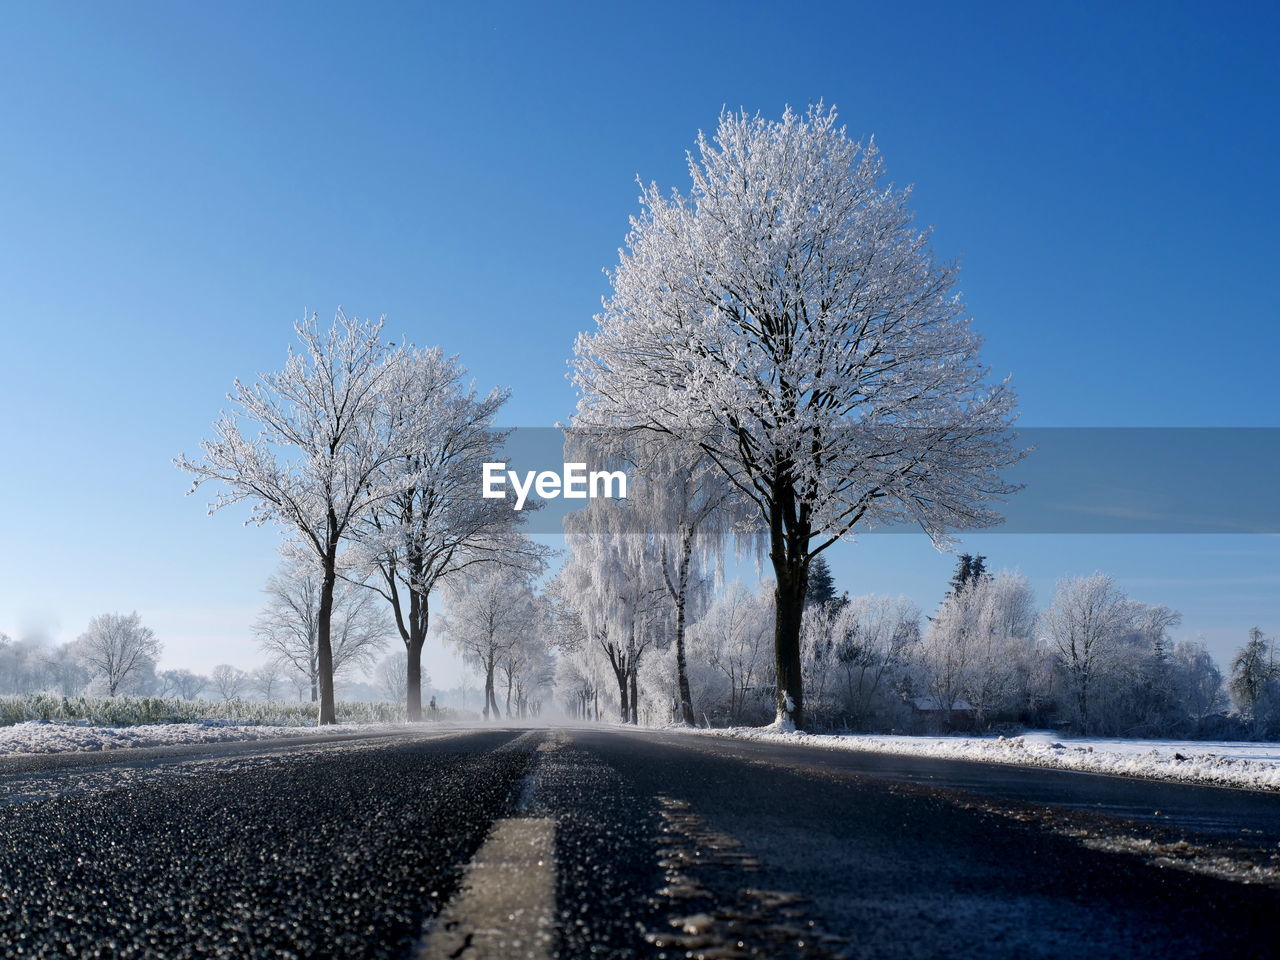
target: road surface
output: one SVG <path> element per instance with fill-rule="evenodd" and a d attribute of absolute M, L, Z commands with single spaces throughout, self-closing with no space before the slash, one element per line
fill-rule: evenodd
<path fill-rule="evenodd" d="M 1280 795 L 1072 773 L 609 728 L 427 730 L 394 734 L 144 750 L 50 758 L 0 758 L 0 957 L 31 957 L 532 958 L 543 957 L 1273 957 L 1280 948 Z"/>

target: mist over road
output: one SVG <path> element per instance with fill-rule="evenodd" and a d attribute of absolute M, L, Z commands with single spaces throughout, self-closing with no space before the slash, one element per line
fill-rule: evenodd
<path fill-rule="evenodd" d="M 18 957 L 612 957 L 1263 956 L 1274 952 L 1275 916 L 1280 915 L 1280 795 L 1075 773 L 829 750 L 671 733 L 582 727 L 481 729 L 335 737 L 0 761 L 0 955 Z"/>

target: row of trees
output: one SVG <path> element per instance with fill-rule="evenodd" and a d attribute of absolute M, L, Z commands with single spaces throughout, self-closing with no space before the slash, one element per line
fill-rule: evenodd
<path fill-rule="evenodd" d="M 508 397 L 502 390 L 478 396 L 455 357 L 383 339 L 382 324 L 339 315 L 326 330 L 311 316 L 295 326 L 302 349 L 291 353 L 282 371 L 261 375 L 252 385 L 236 381 L 229 397 L 233 409 L 218 420 L 200 459 L 177 458 L 177 465 L 195 475 L 192 492 L 210 480 L 220 486 L 212 510 L 247 501 L 252 522 L 277 524 L 285 534 L 284 553 L 297 565 L 287 583 L 275 589 L 278 602 L 259 625 L 260 636 L 314 679 L 320 724 L 335 722 L 334 675 L 371 645 L 360 640 L 369 623 L 366 603 L 380 594 L 405 650 L 405 696 L 409 719 L 422 719 L 421 655 L 430 627 L 430 598 L 437 587 L 486 565 L 512 566 L 526 572 L 540 571 L 545 552 L 515 529 L 520 517 L 505 501 L 478 497 L 482 462 L 493 459 L 506 434 L 493 428 L 494 417 Z"/>
<path fill-rule="evenodd" d="M 809 691 L 812 727 L 859 730 L 983 729 L 1064 723 L 1077 732 L 1130 736 L 1280 736 L 1280 664 L 1275 643 L 1255 628 L 1233 661 L 1228 684 L 1201 642 L 1172 642 L 1168 632 L 1180 622 L 1176 611 L 1130 599 L 1104 574 L 1064 579 L 1046 609 L 1039 610 L 1025 577 L 1005 572 L 989 574 L 982 557 L 961 556 L 951 588 L 929 617 L 904 598 L 838 595 L 825 561 L 815 562 L 802 618 L 802 676 Z M 447 613 L 436 626 L 482 678 L 485 717 L 538 717 L 554 691 L 570 717 L 616 717 L 631 722 L 666 722 L 692 715 L 702 724 L 764 723 L 772 713 L 774 594 L 768 581 L 751 590 L 736 581 L 713 593 L 699 557 L 689 561 L 691 587 L 677 606 L 661 546 L 622 536 L 585 541 L 587 547 L 607 552 L 574 556 L 542 592 L 518 569 L 494 564 L 450 581 Z M 263 624 L 289 623 L 292 648 L 249 673 L 223 663 L 205 677 L 186 670 L 156 670 L 160 644 L 136 614 L 96 616 L 81 638 L 61 646 L 0 636 L 0 692 L 125 693 L 182 697 L 280 699 L 289 685 L 299 699 L 314 698 L 314 658 L 298 657 L 299 650 L 314 649 L 314 633 L 304 637 L 295 628 L 315 611 L 305 602 L 307 586 L 281 574 L 272 579 Z M 376 660 L 375 653 L 391 634 L 389 629 L 341 664 L 370 666 L 381 696 L 402 700 L 406 678 L 404 650 Z M 340 637 L 371 593 L 352 588 L 353 604 L 336 606 Z M 279 653 L 280 634 L 264 635 L 264 644 Z M 578 578 L 603 568 L 609 577 Z M 681 616 L 689 620 L 680 633 L 672 629 Z M 1238 713 L 1227 718 L 1228 693 Z"/>
<path fill-rule="evenodd" d="M 127 615 L 111 613 L 95 616 L 82 636 L 60 645 L 39 637 L 14 640 L 0 632 L 0 694 L 28 694 L 52 692 L 67 696 L 82 694 L 110 696 L 129 695 L 230 700 L 249 698 L 268 700 L 288 699 L 315 699 L 315 665 L 295 656 L 279 656 L 278 635 L 265 645 L 274 656 L 250 671 L 228 664 L 218 664 L 206 675 L 186 669 L 158 669 L 161 643 L 135 612 Z M 403 699 L 404 679 L 403 654 L 373 660 L 374 648 L 366 647 L 360 657 L 342 660 L 343 667 L 362 666 L 374 681 L 376 694 L 393 699 Z M 368 686 L 351 677 L 356 690 Z M 263 619 L 276 614 L 270 605 Z M 283 583 L 273 578 L 273 590 Z"/>
<path fill-rule="evenodd" d="M 1039 610 L 1026 578 L 1007 572 L 987 574 L 980 558 L 964 557 L 951 590 L 929 617 L 906 598 L 835 596 L 825 564 L 817 562 L 801 621 L 801 666 L 814 728 L 889 731 L 1065 724 L 1076 732 L 1131 736 L 1241 736 L 1249 731 L 1222 713 L 1228 704 L 1222 673 L 1200 641 L 1173 642 L 1167 632 L 1180 621 L 1175 611 L 1129 599 L 1105 574 L 1063 579 L 1048 607 Z M 570 613 L 561 618 L 559 695 L 572 716 L 598 715 L 603 692 L 605 713 L 634 721 L 661 722 L 680 718 L 692 699 L 699 722 L 715 724 L 761 723 L 772 715 L 774 682 L 771 642 L 775 615 L 773 585 L 766 582 L 754 591 L 734 582 L 711 597 L 703 590 L 687 634 L 682 668 L 675 643 L 658 639 L 670 630 L 670 613 L 663 625 L 659 590 L 649 590 L 649 605 L 610 638 L 611 622 L 589 627 L 575 611 L 590 606 L 576 587 L 566 592 Z M 1235 661 L 1229 690 L 1248 728 L 1267 735 L 1280 688 L 1273 647 L 1258 634 Z"/>
<path fill-rule="evenodd" d="M 1013 491 L 999 472 L 1020 457 L 1009 432 L 1016 402 L 1007 382 L 991 383 L 955 290 L 956 266 L 934 258 L 927 233 L 913 225 L 907 191 L 886 187 L 876 148 L 850 139 L 832 111 L 820 105 L 775 121 L 724 112 L 714 140 L 701 136 L 688 164 L 693 187 L 687 196 L 646 187 L 595 333 L 578 338 L 572 365 L 580 400 L 574 420 L 578 430 L 620 438 L 613 455 L 630 460 L 654 481 L 656 511 L 678 518 L 675 535 L 650 545 L 668 602 L 654 606 L 648 580 L 629 582 L 606 530 L 594 520 L 571 532 L 571 568 L 563 579 L 591 593 L 592 602 L 561 612 L 607 655 L 632 717 L 637 710 L 636 669 L 659 618 L 670 617 L 678 663 L 684 656 L 685 605 L 694 586 L 691 557 L 736 520 L 756 524 L 755 546 L 770 561 L 774 576 L 773 674 L 777 723 L 786 728 L 804 725 L 803 614 L 810 568 L 820 551 L 866 527 L 907 522 L 943 543 L 949 531 L 996 522 L 990 503 Z M 327 332 L 309 318 L 296 327 L 301 344 L 282 370 L 233 386 L 230 411 L 218 420 L 200 458 L 178 457 L 177 465 L 220 488 L 214 509 L 247 501 L 254 522 L 278 524 L 288 534 L 288 549 L 317 579 L 314 656 L 320 723 L 333 722 L 334 608 L 339 583 L 347 579 L 383 594 L 405 647 L 408 714 L 420 718 L 420 663 L 433 591 L 478 565 L 511 565 L 527 573 L 541 568 L 541 552 L 514 530 L 519 517 L 505 501 L 477 497 L 480 468 L 504 437 L 491 425 L 507 394 L 476 395 L 455 358 L 382 339 L 381 325 L 339 315 Z M 692 720 L 687 675 L 679 670 L 681 713 Z M 622 613 L 601 607 L 604 596 L 617 598 Z"/>
<path fill-rule="evenodd" d="M 176 461 L 196 479 L 220 486 L 215 508 L 247 501 L 253 519 L 285 530 L 287 552 L 314 581 L 314 616 L 302 658 L 314 679 L 321 723 L 334 721 L 333 682 L 344 658 L 334 616 L 345 584 L 381 594 L 405 650 L 405 693 L 410 719 L 421 718 L 421 651 L 431 630 L 430 600 L 439 587 L 450 593 L 449 634 L 485 678 L 485 712 L 495 714 L 505 684 L 508 714 L 547 682 L 546 646 L 560 649 L 559 689 L 576 714 L 598 713 L 602 688 L 610 688 L 620 716 L 637 722 L 656 688 L 644 678 L 669 657 L 672 700 L 681 719 L 694 723 L 700 706 L 695 681 L 709 669 L 726 677 L 729 715 L 746 715 L 766 686 L 780 730 L 831 721 L 839 698 L 850 723 L 867 723 L 894 689 L 949 715 L 962 699 L 982 721 L 1035 705 L 1014 690 L 1048 691 L 1083 729 L 1126 723 L 1099 711 L 1126 648 L 1133 648 L 1130 681 L 1152 691 L 1145 715 L 1160 717 L 1166 670 L 1192 653 L 1165 650 L 1172 612 L 1131 603 L 1104 577 L 1067 581 L 1050 608 L 1038 615 L 1017 578 L 962 571 L 955 593 L 924 628 L 900 600 L 806 603 L 823 550 L 866 529 L 908 523 L 945 545 L 954 531 L 997 523 L 996 504 L 1015 490 L 1001 474 L 1021 457 L 1011 432 L 1017 401 L 1007 381 L 991 380 L 955 288 L 957 266 L 937 260 L 908 206 L 909 192 L 886 185 L 877 149 L 849 138 L 833 111 L 821 105 L 774 120 L 726 111 L 713 138 L 700 135 L 688 162 L 692 186 L 687 195 L 645 186 L 595 331 L 578 337 L 570 367 L 579 398 L 570 441 L 640 477 L 643 494 L 623 503 L 596 501 L 566 522 L 567 562 L 539 596 L 531 585 L 545 554 L 519 532 L 510 503 L 478 496 L 481 471 L 506 436 L 492 427 L 506 393 L 476 394 L 455 358 L 382 338 L 382 324 L 339 316 L 326 331 L 311 318 L 297 325 L 301 346 L 281 371 L 235 386 L 201 458 Z M 710 587 L 730 546 L 766 560 L 772 572 L 769 598 L 732 591 L 710 602 Z M 756 629 L 762 615 L 772 619 L 767 638 Z"/>
<path fill-rule="evenodd" d="M 142 623 L 138 613 L 109 613 L 95 616 L 77 640 L 56 646 L 41 639 L 12 640 L 0 632 L 0 693 L 30 693 L 54 690 L 66 695 L 87 691 L 110 696 L 136 690 L 150 690 L 162 682 L 156 671 L 161 645 L 153 631 Z"/>

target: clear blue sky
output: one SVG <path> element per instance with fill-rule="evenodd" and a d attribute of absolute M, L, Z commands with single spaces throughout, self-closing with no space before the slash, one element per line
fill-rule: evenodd
<path fill-rule="evenodd" d="M 275 559 L 273 533 L 242 528 L 234 515 L 207 516 L 169 460 L 204 437 L 231 379 L 279 364 L 302 309 L 388 314 L 392 328 L 460 354 L 481 383 L 513 387 L 508 423 L 534 427 L 566 418 L 574 401 L 563 366 L 575 332 L 589 326 L 636 200 L 635 176 L 684 186 L 683 152 L 726 104 L 770 113 L 825 97 L 858 135 L 875 134 L 894 181 L 916 184 L 916 208 L 944 256 L 963 256 L 962 286 L 996 372 L 1014 373 L 1027 425 L 1278 425 L 1279 79 L 1275 65 L 1276 9 L 1266 4 L 587 4 L 86 4 L 15 2 L 0 6 L 0 456 L 0 630 L 74 637 L 97 611 L 138 609 L 167 644 L 167 665 L 257 661 L 247 629 Z M 1141 599 L 1174 604 L 1223 657 L 1251 623 L 1280 632 L 1280 537 L 982 536 L 966 544 L 1032 577 L 1044 601 L 1058 575 L 1108 569 Z M 916 537 L 871 537 L 831 555 L 842 589 L 907 593 L 931 605 L 953 562 Z"/>

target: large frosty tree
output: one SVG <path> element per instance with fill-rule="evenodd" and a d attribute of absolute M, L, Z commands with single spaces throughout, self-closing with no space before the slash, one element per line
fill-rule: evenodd
<path fill-rule="evenodd" d="M 214 423 L 214 437 L 202 444 L 204 459 L 194 461 L 180 455 L 175 464 L 195 474 L 192 493 L 208 480 L 222 484 L 212 511 L 244 500 L 252 503 L 252 522 L 280 524 L 303 547 L 320 578 L 317 620 L 317 658 L 320 690 L 319 723 L 336 723 L 333 678 L 332 615 L 341 544 L 352 536 L 359 521 L 410 480 L 397 472 L 387 477 L 387 467 L 402 454 L 405 435 L 412 434 L 417 424 L 396 401 L 392 388 L 403 352 L 380 341 L 381 324 L 339 314 L 329 329 L 319 328 L 313 315 L 295 326 L 302 349 L 291 352 L 283 370 L 262 374 L 253 385 L 236 381 L 229 398 L 235 407 Z M 252 426 L 252 433 L 242 431 L 242 424 Z"/>
<path fill-rule="evenodd" d="M 802 116 L 788 110 L 778 122 L 742 114 L 722 114 L 715 139 L 700 136 L 688 163 L 693 185 L 688 195 L 645 188 L 595 333 L 578 338 L 573 374 L 581 395 L 576 423 L 582 426 L 666 433 L 700 447 L 728 477 L 767 530 L 767 548 L 776 578 L 775 652 L 779 725 L 804 724 L 800 632 L 810 562 L 831 543 L 873 525 L 916 523 L 940 543 L 951 529 L 983 526 L 998 520 L 988 503 L 1010 492 L 998 471 L 1018 458 L 1008 433 L 1016 401 L 1006 383 L 991 385 L 978 357 L 980 345 L 953 290 L 957 267 L 934 260 L 927 232 L 914 228 L 906 191 L 884 186 L 878 152 L 848 138 L 833 112 L 818 105 Z"/>

